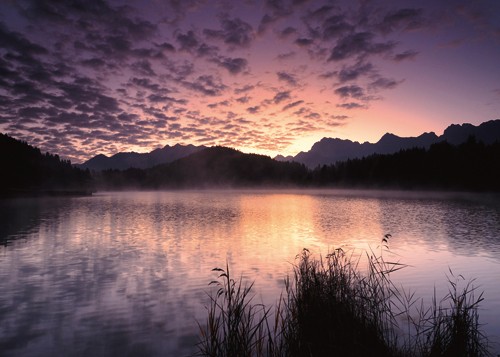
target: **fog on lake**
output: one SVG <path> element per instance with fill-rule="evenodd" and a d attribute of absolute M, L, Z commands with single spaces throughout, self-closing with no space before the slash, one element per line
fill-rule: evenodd
<path fill-rule="evenodd" d="M 9 199 L 0 201 L 0 351 L 3 356 L 187 356 L 196 351 L 198 322 L 205 323 L 209 288 L 208 283 L 216 277 L 211 268 L 225 266 L 227 261 L 235 276 L 250 282 L 255 281 L 255 300 L 273 306 L 283 288 L 283 280 L 291 270 L 296 256 L 304 247 L 319 256 L 340 247 L 348 251 L 362 252 L 368 249 L 379 249 L 384 234 L 391 233 L 388 256 L 410 266 L 393 274 L 393 281 L 430 301 L 435 287 L 440 296 L 447 292 L 446 274 L 463 275 L 467 280 L 472 279 L 485 298 L 479 309 L 480 321 L 493 344 L 493 352 L 500 351 L 500 196 L 480 194 L 323 190 L 284 191 L 258 190 L 134 192 L 106 192 L 87 197 Z"/>

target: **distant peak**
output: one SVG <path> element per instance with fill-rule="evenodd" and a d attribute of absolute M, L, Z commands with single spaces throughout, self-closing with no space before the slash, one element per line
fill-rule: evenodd
<path fill-rule="evenodd" d="M 388 133 L 384 134 L 381 138 L 381 140 L 384 139 L 394 138 L 398 138 L 400 137 L 392 133 Z"/>
<path fill-rule="evenodd" d="M 433 132 L 426 132 L 422 133 L 419 137 L 418 135 L 418 138 L 437 138 L 438 136 Z"/>
<path fill-rule="evenodd" d="M 107 158 L 109 157 L 103 154 L 99 154 L 94 157 L 95 158 L 101 159 L 105 158 Z"/>
<path fill-rule="evenodd" d="M 394 134 L 390 133 L 385 133 L 378 142 L 379 144 L 382 143 L 391 143 L 399 139 L 401 139 L 400 137 Z"/>

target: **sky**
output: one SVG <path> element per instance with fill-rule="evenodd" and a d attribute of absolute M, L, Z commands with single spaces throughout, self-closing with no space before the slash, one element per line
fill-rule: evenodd
<path fill-rule="evenodd" d="M 500 0 L 422 0 L 416 1 L 350 0 L 241 0 L 237 1 L 215 0 L 1 0 L 0 8 L 0 131 L 76 163 L 82 162 L 98 154 L 112 155 L 124 151 L 147 152 L 168 144 L 223 145 L 249 153 L 294 155 L 307 150 L 323 137 L 334 137 L 362 142 L 377 142 L 386 131 L 401 136 L 416 136 L 433 130 L 439 136 L 449 124 L 471 123 L 476 125 L 500 117 Z"/>

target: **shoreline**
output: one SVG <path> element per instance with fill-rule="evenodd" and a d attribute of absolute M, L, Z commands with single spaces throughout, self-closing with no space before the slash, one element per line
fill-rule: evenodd
<path fill-rule="evenodd" d="M 0 191 L 0 199 L 17 198 L 44 197 L 82 197 L 91 196 L 98 191 L 87 189 L 46 189 L 40 190 L 32 189 L 34 190 L 20 189 L 9 189 L 4 191 Z"/>

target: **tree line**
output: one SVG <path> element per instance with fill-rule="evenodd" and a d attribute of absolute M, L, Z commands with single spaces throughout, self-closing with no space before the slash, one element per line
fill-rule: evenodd
<path fill-rule="evenodd" d="M 39 149 L 34 147 L 23 141 L 17 140 L 5 134 L 0 134 L 0 166 L 1 170 L 0 179 L 0 195 L 27 195 L 47 193 L 56 194 L 83 192 L 87 192 L 92 190 L 93 180 L 89 170 L 82 170 L 73 166 L 69 160 L 62 160 L 59 156 L 48 153 L 42 153 Z"/>
<path fill-rule="evenodd" d="M 393 154 L 376 154 L 309 169 L 304 165 L 296 162 L 280 162 L 263 155 L 246 154 L 231 148 L 217 146 L 205 149 L 173 162 L 146 169 L 108 170 L 91 172 L 74 167 L 69 160 L 62 160 L 58 155 L 44 154 L 39 149 L 0 133 L 0 195 L 46 192 L 89 192 L 96 188 L 100 190 L 206 188 L 276 187 L 303 188 L 321 187 L 338 188 L 424 189 L 480 191 L 500 191 L 500 142 L 486 144 L 471 137 L 464 144 L 454 145 L 444 141 L 432 145 L 427 149 L 421 148 L 405 149 Z"/>
<path fill-rule="evenodd" d="M 487 145 L 472 138 L 460 145 L 451 145 L 445 141 L 431 145 L 429 149 L 417 148 L 402 150 L 396 153 L 383 155 L 377 154 L 309 169 L 304 165 L 294 162 L 278 162 L 266 156 L 251 154 L 245 154 L 233 149 L 222 147 L 212 147 L 171 163 L 157 166 L 149 169 L 106 170 L 93 174 L 97 186 L 103 189 L 145 189 L 227 187 L 334 187 L 357 188 L 466 190 L 471 191 L 500 191 L 500 142 Z"/>
<path fill-rule="evenodd" d="M 483 191 L 500 191 L 500 145 L 498 141 L 489 145 L 476 141 L 474 137 L 470 137 L 466 142 L 459 145 L 452 145 L 445 141 L 431 145 L 429 149 L 417 148 L 403 150 L 390 155 L 380 155 L 376 154 L 363 158 L 349 160 L 332 165 L 318 167 L 313 170 L 312 182 L 321 185 L 331 185 L 355 187 L 418 189 L 433 189 Z"/>

